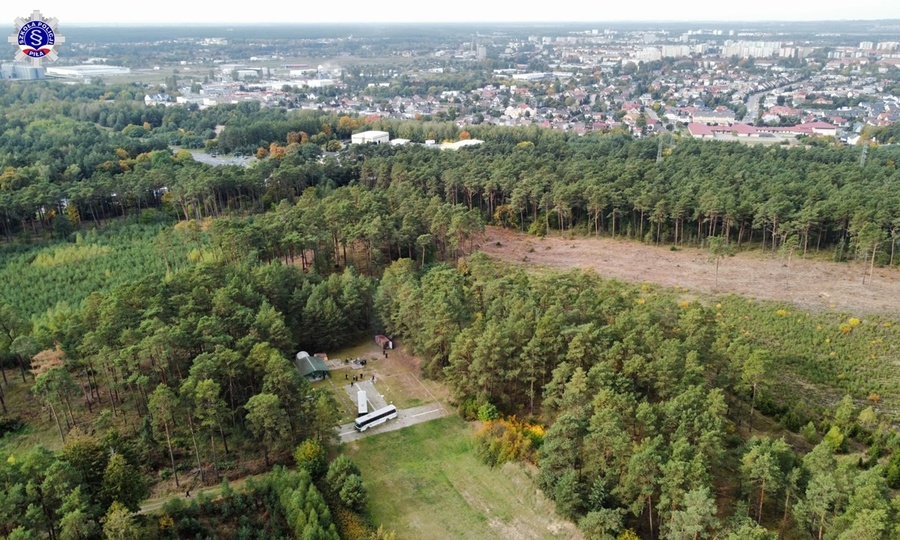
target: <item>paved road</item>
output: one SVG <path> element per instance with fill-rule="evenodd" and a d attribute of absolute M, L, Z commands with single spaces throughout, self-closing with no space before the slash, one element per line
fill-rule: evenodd
<path fill-rule="evenodd" d="M 410 426 L 450 415 L 451 411 L 438 402 L 434 402 L 429 404 L 408 409 L 398 410 L 398 418 L 376 427 L 370 428 L 363 432 L 357 432 L 352 422 L 338 427 L 338 431 L 341 442 L 351 442 L 372 435 L 401 429 Z"/>
<path fill-rule="evenodd" d="M 803 81 L 805 79 L 799 79 L 799 80 L 792 82 L 767 90 L 752 94 L 747 101 L 747 113 L 741 122 L 746 123 L 752 123 L 757 119 L 759 107 L 759 99 L 769 93 L 779 91 L 797 84 Z"/>
<path fill-rule="evenodd" d="M 370 412 L 388 406 L 384 398 L 377 390 L 371 380 L 367 380 L 362 382 L 353 383 L 353 385 L 348 384 L 342 385 L 344 389 L 353 403 L 357 403 L 357 392 L 361 390 L 365 391 L 368 404 L 368 411 Z"/>

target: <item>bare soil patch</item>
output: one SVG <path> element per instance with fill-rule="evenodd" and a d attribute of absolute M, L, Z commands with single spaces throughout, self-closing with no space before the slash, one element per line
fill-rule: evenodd
<path fill-rule="evenodd" d="M 710 261 L 706 250 L 686 246 L 672 252 L 669 247 L 647 245 L 628 240 L 615 240 L 610 238 L 549 236 L 541 238 L 497 227 L 487 227 L 480 249 L 491 256 L 520 265 L 558 269 L 592 269 L 602 276 L 637 283 L 651 283 L 669 287 L 679 287 L 706 294 L 733 293 L 759 299 L 787 302 L 810 309 L 854 313 L 884 313 L 897 314 L 900 310 L 900 270 L 893 268 L 876 268 L 873 282 L 862 285 L 864 270 L 861 263 L 836 263 L 803 259 L 795 254 L 790 262 L 776 255 L 766 255 L 756 251 L 744 252 L 721 260 L 716 287 L 715 263 Z"/>

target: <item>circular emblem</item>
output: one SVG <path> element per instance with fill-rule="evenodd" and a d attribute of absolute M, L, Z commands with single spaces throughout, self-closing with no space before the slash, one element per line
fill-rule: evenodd
<path fill-rule="evenodd" d="M 54 18 L 44 18 L 39 11 L 35 10 L 29 18 L 19 18 L 15 19 L 16 33 L 8 37 L 9 43 L 17 46 L 18 50 L 16 57 L 17 61 L 31 60 L 33 66 L 39 66 L 43 60 L 57 60 L 56 46 L 65 41 L 65 37 L 58 33 L 58 20 Z"/>
<path fill-rule="evenodd" d="M 42 58 L 48 55 L 55 44 L 55 34 L 53 30 L 47 23 L 42 21 L 33 20 L 28 22 L 19 30 L 18 37 L 18 44 L 22 52 L 26 55 L 32 58 Z"/>

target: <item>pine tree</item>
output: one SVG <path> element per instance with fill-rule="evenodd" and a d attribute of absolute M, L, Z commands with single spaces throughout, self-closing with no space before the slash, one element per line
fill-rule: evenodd
<path fill-rule="evenodd" d="M 136 467 L 127 462 L 122 454 L 116 452 L 110 459 L 104 472 L 101 493 L 101 499 L 105 505 L 111 505 L 115 500 L 127 509 L 133 511 L 139 510 L 141 501 L 146 498 L 149 492 L 145 480 Z"/>

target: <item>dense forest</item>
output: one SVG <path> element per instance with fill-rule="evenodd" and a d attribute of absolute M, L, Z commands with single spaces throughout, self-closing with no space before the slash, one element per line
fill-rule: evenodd
<path fill-rule="evenodd" d="M 189 485 L 218 482 L 224 475 L 250 471 L 254 460 L 280 461 L 303 441 L 330 442 L 336 417 L 333 393 L 314 390 L 290 360 L 298 343 L 316 350 L 319 345 L 341 343 L 369 326 L 374 283 L 351 269 L 322 278 L 282 264 L 200 262 L 165 276 L 139 277 L 104 294 L 95 291 L 76 306 L 59 307 L 32 321 L 17 316 L 15 310 L 3 305 L 4 394 L 15 394 L 17 399 L 0 399 L 5 419 L 13 422 L 36 421 L 35 401 L 50 415 L 59 439 L 60 454 L 37 449 L 3 463 L 6 484 L 2 522 L 10 527 L 22 523 L 53 538 L 79 538 L 91 535 L 64 533 L 70 511 L 79 510 L 85 523 L 104 515 L 115 501 L 133 511 L 147 494 L 148 472 L 160 472 L 155 481 L 185 482 Z M 63 495 L 80 487 L 81 500 L 65 501 Z M 22 385 L 30 386 L 31 400 L 22 396 Z M 39 503 L 41 514 L 28 513 Z M 4 431 L 17 426 L 4 424 Z"/>
<path fill-rule="evenodd" d="M 900 532 L 889 486 L 897 487 L 896 457 L 886 467 L 878 463 L 886 448 L 897 448 L 896 431 L 870 406 L 861 406 L 848 395 L 832 410 L 801 403 L 800 395 L 789 409 L 772 403 L 779 377 L 790 374 L 776 365 L 809 345 L 797 347 L 786 354 L 760 344 L 778 335 L 774 324 L 762 324 L 771 305 L 750 312 L 759 334 L 748 338 L 727 320 L 748 312 L 747 304 L 712 308 L 679 299 L 676 293 L 609 282 L 589 273 L 538 275 L 502 267 L 478 254 L 459 267 L 437 266 L 421 271 L 410 261 L 397 261 L 386 271 L 375 299 L 379 315 L 389 330 L 407 338 L 407 342 L 427 363 L 424 370 L 444 379 L 454 392 L 462 415 L 492 422 L 482 433 L 482 456 L 493 466 L 513 458 L 535 461 L 541 469 L 536 481 L 562 514 L 577 519 L 590 538 L 614 538 L 623 528 L 632 527 L 644 538 L 707 538 L 716 530 L 725 538 L 774 538 L 784 534 L 798 538 L 891 538 Z M 754 419 L 762 408 L 805 437 L 798 442 L 754 432 Z M 871 451 L 856 460 L 841 456 L 864 441 Z M 540 418 L 546 432 L 514 418 Z M 796 452 L 812 449 L 802 460 Z"/>
<path fill-rule="evenodd" d="M 893 264 L 900 214 L 896 197 L 898 152 L 894 147 L 871 148 L 864 156 L 859 148 L 753 146 L 691 140 L 634 139 L 614 134 L 581 137 L 548 130 L 472 126 L 463 135 L 455 125 L 381 120 L 366 124 L 359 119 L 264 109 L 250 103 L 195 111 L 177 107 L 151 108 L 127 100 L 129 88 L 91 101 L 90 86 L 71 96 L 54 96 L 62 90 L 26 86 L 17 99 L 31 104 L 3 120 L 0 191 L 4 235 L 53 230 L 64 234 L 84 220 L 99 221 L 152 207 L 185 219 L 265 210 L 283 200 L 295 202 L 309 186 L 330 189 L 354 184 L 375 191 L 393 186 L 412 188 L 424 199 L 435 198 L 480 212 L 484 220 L 540 234 L 556 229 L 628 237 L 655 244 L 701 244 L 710 236 L 723 236 L 740 248 L 748 244 L 775 251 L 781 246 L 804 254 L 828 249 L 837 261 L 864 254 L 875 264 Z M 352 147 L 333 153 L 352 132 L 368 128 L 383 129 L 414 141 L 456 139 L 461 135 L 485 140 L 484 145 L 458 152 L 436 152 L 420 146 L 368 148 Z M 194 162 L 186 152 L 171 156 L 167 145 L 193 146 L 255 154 L 263 159 L 251 167 L 212 167 Z M 396 231 L 383 222 L 381 248 L 386 248 Z M 70 140 L 85 140 L 86 147 L 71 145 Z M 226 126 L 216 140 L 213 127 Z"/>
<path fill-rule="evenodd" d="M 482 421 L 476 451 L 490 466 L 518 459 L 537 464 L 536 484 L 591 538 L 746 538 L 887 539 L 899 536 L 900 441 L 896 436 L 899 379 L 891 365 L 899 344 L 895 320 L 863 314 L 816 313 L 734 297 L 694 300 L 673 291 L 606 281 L 591 273 L 533 273 L 504 266 L 474 251 L 487 222 L 533 234 L 606 235 L 673 247 L 689 244 L 866 260 L 869 265 L 897 265 L 894 248 L 900 228 L 896 148 L 758 147 L 693 140 L 632 138 L 616 133 L 576 136 L 560 132 L 417 122 L 374 121 L 242 104 L 206 109 L 145 107 L 140 86 L 57 85 L 5 85 L 0 105 L 0 209 L 3 234 L 0 300 L 0 448 L 10 453 L 0 461 L 0 535 L 12 538 L 389 538 L 366 517 L 366 491 L 361 472 L 334 447 L 335 401 L 332 391 L 312 387 L 291 361 L 297 350 L 334 350 L 375 329 L 397 337 L 422 360 L 422 373 L 447 385 L 463 417 Z M 180 490 L 275 468 L 238 491 L 223 485 L 221 499 L 171 500 L 154 520 L 135 514 L 153 484 Z M 419 146 L 343 146 L 352 132 L 377 128 L 414 141 L 477 138 L 484 144 L 453 152 Z M 184 148 L 251 153 L 258 158 L 246 167 L 201 165 Z"/>

